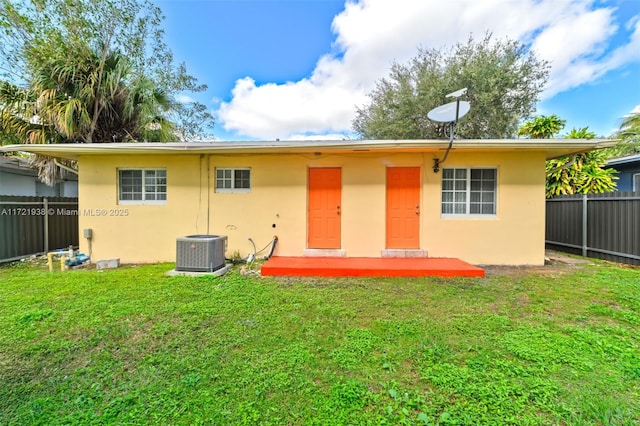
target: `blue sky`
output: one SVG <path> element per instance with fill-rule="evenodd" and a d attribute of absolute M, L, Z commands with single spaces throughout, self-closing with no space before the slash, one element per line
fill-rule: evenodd
<path fill-rule="evenodd" d="M 599 135 L 608 136 L 618 127 L 623 116 L 633 111 L 640 111 L 640 0 L 329 0 L 154 0 L 164 13 L 165 38 L 177 61 L 185 63 L 189 72 L 208 87 L 207 92 L 183 94 L 204 103 L 217 118 L 213 135 L 219 140 L 252 140 L 342 138 L 349 135 L 355 107 L 364 105 L 376 81 L 386 76 L 393 61 L 404 63 L 416 54 L 418 48 L 447 48 L 474 35 L 479 38 L 488 30 L 497 38 L 507 37 L 521 41 L 535 50 L 540 57 L 551 62 L 550 81 L 537 107 L 537 114 L 555 114 L 568 121 L 565 131 L 586 126 Z"/>

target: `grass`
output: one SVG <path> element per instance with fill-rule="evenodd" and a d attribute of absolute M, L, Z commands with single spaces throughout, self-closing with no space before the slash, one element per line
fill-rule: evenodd
<path fill-rule="evenodd" d="M 41 268 L 22 265 L 0 268 L 0 424 L 131 424 L 346 425 L 515 424 L 628 425 L 640 423 L 640 270 L 603 264 L 541 273 L 492 274 L 482 279 L 273 279 L 230 273 L 218 278 L 165 277 L 170 263 L 105 271 L 83 270 L 50 273 Z"/>

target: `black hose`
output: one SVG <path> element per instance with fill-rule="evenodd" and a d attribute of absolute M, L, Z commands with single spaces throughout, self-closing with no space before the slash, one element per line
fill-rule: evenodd
<path fill-rule="evenodd" d="M 272 245 L 271 249 L 267 257 L 267 259 L 271 258 L 274 252 L 278 241 L 278 237 L 276 236 L 273 237 Z"/>
<path fill-rule="evenodd" d="M 264 259 L 266 260 L 272 257 L 276 247 L 278 241 L 278 237 L 274 236 L 272 240 L 269 244 L 259 251 L 256 251 L 256 247 L 254 241 L 250 238 L 248 239 L 251 243 L 254 249 L 254 258 L 256 258 L 258 254 L 262 252 L 271 244 L 271 248 L 268 255 Z M 247 259 L 242 259 L 226 258 L 225 256 L 225 260 L 234 264 L 247 263 Z"/>

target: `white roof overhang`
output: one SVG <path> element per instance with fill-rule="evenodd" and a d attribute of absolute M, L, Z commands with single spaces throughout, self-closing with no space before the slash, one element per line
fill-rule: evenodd
<path fill-rule="evenodd" d="M 32 144 L 8 145 L 0 147 L 0 152 L 21 152 L 44 155 L 65 159 L 76 160 L 83 156 L 110 155 L 162 155 L 209 154 L 214 155 L 247 154 L 342 153 L 375 152 L 403 152 L 438 153 L 447 149 L 449 142 L 442 140 L 357 140 L 335 141 L 272 141 L 240 142 L 228 141 L 222 142 L 128 143 L 62 144 Z M 555 158 L 615 145 L 616 141 L 608 139 L 501 139 L 493 140 L 484 139 L 480 140 L 455 140 L 451 152 L 544 152 L 547 159 Z"/>

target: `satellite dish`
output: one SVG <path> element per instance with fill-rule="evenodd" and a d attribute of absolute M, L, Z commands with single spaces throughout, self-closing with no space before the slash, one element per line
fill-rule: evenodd
<path fill-rule="evenodd" d="M 470 110 L 470 103 L 467 101 L 461 101 L 460 97 L 467 93 L 467 88 L 463 88 L 448 94 L 445 96 L 456 98 L 455 101 L 437 107 L 428 112 L 427 117 L 432 121 L 449 124 L 449 131 L 450 139 L 448 147 L 442 160 L 438 158 L 434 158 L 433 172 L 437 173 L 439 171 L 440 165 L 446 161 L 454 140 L 454 129 L 459 119 L 466 115 Z"/>
<path fill-rule="evenodd" d="M 443 123 L 456 122 L 470 111 L 470 103 L 467 101 L 454 101 L 435 108 L 428 112 L 427 116 L 430 120 Z"/>
<path fill-rule="evenodd" d="M 466 94 L 467 90 L 467 88 L 464 88 L 448 94 L 444 96 L 447 97 L 451 97 L 458 98 L 463 95 Z"/>

